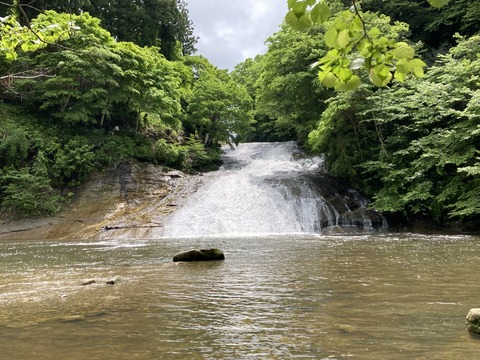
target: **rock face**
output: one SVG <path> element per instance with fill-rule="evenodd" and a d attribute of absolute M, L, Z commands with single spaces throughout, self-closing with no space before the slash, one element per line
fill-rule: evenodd
<path fill-rule="evenodd" d="M 224 260 L 225 258 L 224 253 L 219 249 L 194 249 L 178 253 L 173 257 L 173 262 L 184 262 L 205 261 Z"/>
<path fill-rule="evenodd" d="M 469 312 L 466 317 L 467 331 L 470 333 L 475 335 L 480 336 L 480 308 L 474 308 L 469 311 Z"/>
<path fill-rule="evenodd" d="M 159 166 L 139 164 L 121 164 L 116 168 L 106 172 L 92 175 L 91 179 L 77 189 L 77 194 L 70 205 L 62 213 L 51 217 L 17 220 L 0 216 L 0 240 L 7 239 L 11 240 L 32 239 L 87 239 L 134 238 L 143 238 L 158 237 L 162 235 L 164 219 L 176 209 L 172 204 L 179 205 L 188 194 L 196 191 L 196 187 L 203 181 L 201 177 L 189 176 L 177 171 L 168 171 Z"/>

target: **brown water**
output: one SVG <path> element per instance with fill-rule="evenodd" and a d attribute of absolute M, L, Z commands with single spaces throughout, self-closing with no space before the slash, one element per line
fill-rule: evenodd
<path fill-rule="evenodd" d="M 465 316 L 471 307 L 480 307 L 480 284 L 477 270 L 480 263 L 480 237 L 401 235 L 311 236 L 283 235 L 240 238 L 173 239 L 90 242 L 5 242 L 0 244 L 0 359 L 328 359 L 468 359 L 478 354 L 480 342 L 465 331 Z M 179 264 L 171 262 L 172 255 L 182 249 L 212 246 L 223 248 L 227 257 L 224 262 Z M 97 283 L 87 286 L 80 285 L 86 278 L 95 278 Z M 104 283 L 115 277 L 115 286 Z"/>

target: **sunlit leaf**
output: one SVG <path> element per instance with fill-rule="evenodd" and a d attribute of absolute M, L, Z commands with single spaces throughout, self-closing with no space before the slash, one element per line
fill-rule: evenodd
<path fill-rule="evenodd" d="M 415 50 L 407 44 L 403 42 L 399 42 L 393 52 L 395 57 L 399 59 L 413 59 L 413 58 L 415 54 Z"/>
<path fill-rule="evenodd" d="M 426 63 L 419 59 L 413 59 L 410 63 L 412 67 L 412 70 L 414 74 L 417 78 L 420 78 L 424 76 L 424 67 L 426 67 Z"/>
<path fill-rule="evenodd" d="M 402 72 L 400 73 L 406 74 L 410 73 L 412 69 L 412 66 L 410 61 L 406 59 L 400 59 L 396 64 L 396 68 L 397 72 Z"/>
<path fill-rule="evenodd" d="M 297 0 L 288 0 L 288 8 L 290 9 L 296 4 Z"/>
<path fill-rule="evenodd" d="M 349 91 L 357 89 L 361 84 L 361 80 L 359 76 L 355 75 L 353 75 L 347 82 L 346 86 L 346 90 Z"/>
<path fill-rule="evenodd" d="M 368 31 L 368 35 L 373 38 L 375 38 L 381 35 L 381 31 L 376 27 L 374 27 Z"/>
<path fill-rule="evenodd" d="M 395 70 L 394 78 L 399 81 L 402 82 L 406 81 L 405 80 L 406 74 L 403 72 L 397 70 L 396 72 Z"/>
<path fill-rule="evenodd" d="M 313 22 L 318 24 L 322 24 L 326 22 L 330 16 L 331 12 L 329 8 L 326 4 L 320 3 L 319 3 L 312 9 L 311 13 L 311 17 Z"/>
<path fill-rule="evenodd" d="M 304 15 L 306 11 L 307 5 L 305 2 L 296 2 L 292 8 L 293 13 L 299 18 L 303 16 Z"/>
<path fill-rule="evenodd" d="M 373 69 L 371 69 L 369 75 L 369 77 L 373 84 L 378 87 L 382 87 L 386 86 L 390 82 L 392 78 L 392 74 L 389 72 L 387 76 L 385 77 L 378 76 Z"/>
<path fill-rule="evenodd" d="M 300 17 L 297 17 L 293 11 L 291 11 L 286 14 L 285 19 L 285 20 L 290 26 L 296 30 L 301 31 L 303 31 L 309 28 L 312 24 L 312 22 L 308 14 L 306 14 Z"/>
<path fill-rule="evenodd" d="M 343 30 L 339 32 L 341 33 L 338 34 L 337 43 L 342 49 L 347 47 L 351 40 L 351 39 L 348 28 Z"/>
<path fill-rule="evenodd" d="M 339 67 L 333 70 L 340 81 L 345 82 L 351 78 L 353 74 L 352 75 L 352 71 L 348 68 L 343 67 Z"/>
<path fill-rule="evenodd" d="M 321 72 L 323 73 L 319 73 L 319 78 L 321 81 L 321 82 L 325 87 L 330 88 L 335 87 L 338 83 L 339 82 L 337 78 L 333 73 L 329 72 Z"/>
<path fill-rule="evenodd" d="M 327 46 L 331 48 L 335 47 L 335 46 L 337 42 L 338 33 L 336 29 L 332 27 L 327 30 L 324 36 L 325 42 Z"/>

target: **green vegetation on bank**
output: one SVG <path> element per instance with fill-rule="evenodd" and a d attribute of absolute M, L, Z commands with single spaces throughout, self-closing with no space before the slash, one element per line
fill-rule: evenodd
<path fill-rule="evenodd" d="M 0 60 L 0 206 L 3 211 L 18 215 L 32 215 L 51 214 L 57 212 L 73 193 L 75 188 L 89 177 L 92 171 L 114 167 L 125 161 L 138 161 L 158 164 L 191 172 L 210 169 L 219 162 L 221 144 L 237 141 L 251 131 L 253 102 L 244 87 L 234 82 L 226 70 L 219 70 L 202 57 L 183 55 L 181 42 L 177 42 L 177 54 L 174 60 L 168 60 L 160 49 L 117 40 L 101 26 L 100 20 L 84 12 L 78 15 L 47 10 L 30 21 L 27 27 L 15 21 L 15 17 L 3 18 L 3 31 L 12 34 L 12 38 L 2 37 L 1 44 L 3 55 Z"/>

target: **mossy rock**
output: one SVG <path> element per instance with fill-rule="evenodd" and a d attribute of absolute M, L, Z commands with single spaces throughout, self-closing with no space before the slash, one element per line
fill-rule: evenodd
<path fill-rule="evenodd" d="M 173 262 L 184 262 L 205 261 L 213 261 L 224 260 L 225 258 L 224 254 L 222 250 L 213 248 L 214 249 L 194 249 L 182 252 L 175 254 L 173 258 Z"/>
<path fill-rule="evenodd" d="M 467 331 L 471 334 L 478 336 L 480 336 L 480 308 L 474 308 L 469 311 L 469 312 L 466 317 Z"/>

